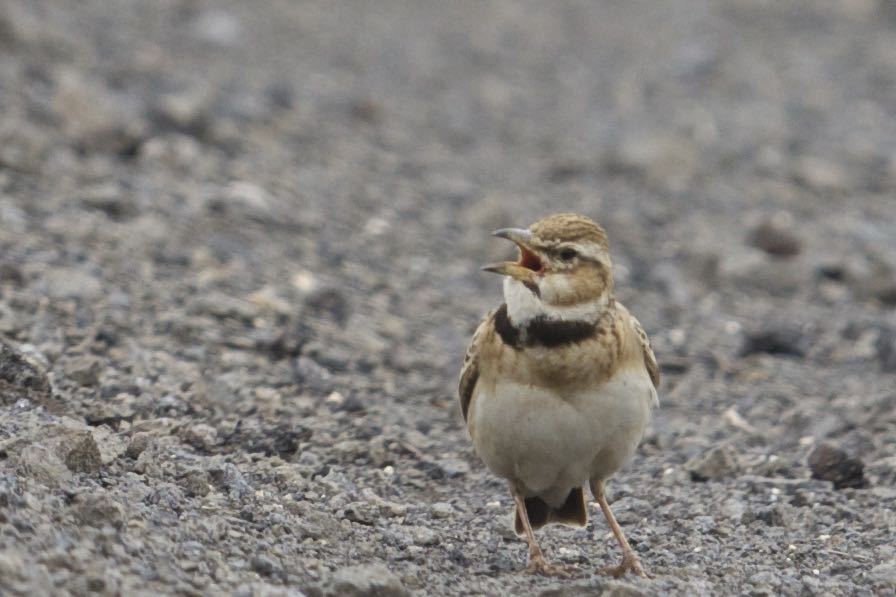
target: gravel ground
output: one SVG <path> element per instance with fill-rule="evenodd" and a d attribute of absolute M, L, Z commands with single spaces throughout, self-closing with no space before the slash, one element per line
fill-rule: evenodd
<path fill-rule="evenodd" d="M 890 0 L 598 2 L 475 2 L 158 0 L 7 0 L 0 5 L 0 526 L 0 594 L 392 595 L 894 595 L 896 587 L 896 13 Z M 510 532 L 510 496 L 470 449 L 454 389 L 463 351 L 480 316 L 499 301 L 499 281 L 477 268 L 510 252 L 488 232 L 560 210 L 580 211 L 602 221 L 611 236 L 619 296 L 650 332 L 663 370 L 662 405 L 635 459 L 608 487 L 615 510 L 652 578 L 614 581 L 595 573 L 620 555 L 598 511 L 587 530 L 548 527 L 539 535 L 550 558 L 579 567 L 579 576 L 564 581 L 524 575 L 525 545 Z"/>

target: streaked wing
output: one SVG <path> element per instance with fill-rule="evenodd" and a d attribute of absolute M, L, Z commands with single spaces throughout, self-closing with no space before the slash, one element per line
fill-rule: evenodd
<path fill-rule="evenodd" d="M 473 393 L 480 374 L 479 354 L 481 345 L 487 334 L 487 329 L 493 324 L 493 320 L 496 310 L 492 310 L 482 320 L 476 330 L 466 352 L 461 372 L 458 390 L 462 414 L 466 421 Z"/>
<path fill-rule="evenodd" d="M 638 336 L 638 338 L 644 357 L 644 363 L 654 387 L 658 389 L 660 381 L 660 374 L 659 367 L 648 337 L 645 331 L 638 320 L 633 316 L 631 316 L 632 323 Z"/>

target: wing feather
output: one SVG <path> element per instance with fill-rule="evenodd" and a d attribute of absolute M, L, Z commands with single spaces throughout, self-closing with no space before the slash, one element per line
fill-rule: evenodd
<path fill-rule="evenodd" d="M 640 323 L 635 317 L 630 315 L 633 326 L 637 334 L 640 345 L 643 353 L 644 363 L 654 387 L 658 389 L 660 381 L 660 373 L 658 364 L 647 335 Z"/>
<path fill-rule="evenodd" d="M 481 346 L 486 336 L 488 328 L 492 325 L 496 309 L 489 312 L 483 319 L 478 326 L 467 349 L 462 367 L 458 389 L 462 415 L 466 421 L 473 395 L 475 387 L 479 379 L 480 371 L 479 359 Z"/>

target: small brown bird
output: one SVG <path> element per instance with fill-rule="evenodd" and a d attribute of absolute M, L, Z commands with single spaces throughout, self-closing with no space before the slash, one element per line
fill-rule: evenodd
<path fill-rule="evenodd" d="M 597 223 L 580 215 L 560 214 L 546 217 L 526 229 L 501 229 L 493 235 L 513 241 L 519 249 L 519 260 L 486 266 L 484 270 L 504 275 L 504 304 L 487 314 L 478 327 L 466 354 L 459 384 L 460 406 L 477 453 L 495 474 L 507 479 L 516 506 L 515 531 L 528 540 L 530 572 L 563 575 L 567 570 L 547 562 L 532 531 L 552 522 L 585 527 L 587 512 L 583 488 L 588 484 L 623 551 L 622 563 L 603 570 L 616 577 L 630 571 L 643 576 L 643 569 L 609 508 L 603 485 L 633 454 L 658 403 L 659 369 L 647 337 L 639 322 L 613 297 L 613 281 L 606 233 Z"/>

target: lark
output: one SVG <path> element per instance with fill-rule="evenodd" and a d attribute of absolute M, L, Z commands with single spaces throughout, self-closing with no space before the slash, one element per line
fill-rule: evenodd
<path fill-rule="evenodd" d="M 476 330 L 465 357 L 459 385 L 460 406 L 476 452 L 493 473 L 507 480 L 515 505 L 515 531 L 528 542 L 530 572 L 551 575 L 566 575 L 570 570 L 547 562 L 533 531 L 551 522 L 584 527 L 588 519 L 584 488 L 589 487 L 622 550 L 622 563 L 602 570 L 616 577 L 628 572 L 644 576 L 643 568 L 611 511 L 604 490 L 605 482 L 633 456 L 658 401 L 659 368 L 647 336 L 641 325 L 614 296 L 608 240 L 603 228 L 591 219 L 573 214 L 558 214 L 544 218 L 526 229 L 506 228 L 493 233 L 518 245 L 519 260 L 485 266 L 483 270 L 503 275 L 504 303 L 486 315 Z"/>

